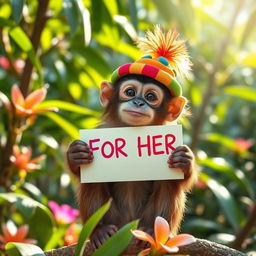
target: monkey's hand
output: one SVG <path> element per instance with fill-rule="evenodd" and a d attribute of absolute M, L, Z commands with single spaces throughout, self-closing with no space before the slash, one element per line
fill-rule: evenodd
<path fill-rule="evenodd" d="M 67 151 L 67 159 L 69 167 L 73 174 L 74 174 L 77 176 L 81 175 L 80 174 L 80 165 L 84 164 L 88 164 L 92 162 L 93 160 L 93 153 L 92 151 L 86 143 L 80 140 L 74 140 L 70 145 Z"/>
<path fill-rule="evenodd" d="M 102 224 L 97 227 L 96 228 L 90 238 L 90 241 L 93 248 L 95 250 L 98 248 L 107 240 L 118 231 L 118 228 L 114 225 L 102 225 Z"/>
<path fill-rule="evenodd" d="M 180 168 L 184 174 L 184 180 L 185 180 L 189 179 L 192 175 L 193 167 L 195 159 L 194 160 L 194 155 L 190 148 L 188 146 L 184 145 L 183 145 L 176 148 L 169 157 L 168 162 L 167 161 L 169 168 Z"/>

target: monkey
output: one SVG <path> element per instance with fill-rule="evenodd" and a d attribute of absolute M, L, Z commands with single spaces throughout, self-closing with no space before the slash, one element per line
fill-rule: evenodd
<path fill-rule="evenodd" d="M 121 66 L 112 73 L 111 82 L 103 81 L 100 86 L 100 102 L 103 107 L 104 111 L 99 128 L 125 127 L 159 125 L 164 125 L 168 123 L 175 123 L 181 118 L 188 100 L 182 96 L 182 87 L 175 78 L 176 74 L 185 77 L 191 64 L 189 59 L 184 40 L 178 40 L 179 33 L 175 30 L 163 31 L 162 27 L 156 26 L 153 32 L 148 31 L 145 38 L 138 39 L 137 45 L 146 55 L 132 63 L 128 63 Z M 170 168 L 174 168 L 184 173 L 184 180 L 160 180 L 117 182 L 89 183 L 80 184 L 77 196 L 78 205 L 82 220 L 86 221 L 98 208 L 112 198 L 111 207 L 97 226 L 90 238 L 91 243 L 94 249 L 98 248 L 124 225 L 133 220 L 139 219 L 139 229 L 152 233 L 155 217 L 160 216 L 169 221 L 171 233 L 175 235 L 178 231 L 183 217 L 186 199 L 186 193 L 190 191 L 197 178 L 197 169 L 193 152 L 186 144 L 175 148 L 162 165 L 167 164 Z M 93 152 L 85 141 L 75 140 L 69 146 L 67 152 L 67 162 L 72 173 L 79 177 L 80 173 L 80 165 L 88 165 L 94 161 Z"/>
<path fill-rule="evenodd" d="M 185 206 L 186 194 L 191 188 L 195 180 L 197 175 L 194 156 L 188 146 L 184 145 L 176 148 L 168 158 L 166 163 L 171 168 L 179 168 L 184 174 L 184 180 L 139 181 L 133 182 L 119 182 L 80 184 L 80 188 L 77 196 L 80 213 L 83 221 L 85 221 L 101 206 L 111 198 L 113 199 L 111 207 L 92 235 L 91 242 L 94 248 L 98 248 L 123 225 L 135 219 L 140 219 L 140 227 L 145 230 L 152 230 L 154 221 L 157 216 L 163 216 L 170 224 L 171 232 L 176 235 L 182 219 Z M 186 99 L 183 97 L 173 97 L 165 86 L 153 79 L 145 76 L 130 74 L 119 79 L 116 83 L 112 84 L 106 81 L 101 83 L 100 97 L 100 101 L 105 110 L 100 128 L 117 127 L 141 126 L 148 125 L 162 125 L 168 122 L 174 122 L 180 115 L 186 104 Z M 69 147 L 67 154 L 68 163 L 72 172 L 78 176 L 80 171 L 80 164 L 90 164 L 93 160 L 93 154 L 86 142 L 75 140 Z"/>

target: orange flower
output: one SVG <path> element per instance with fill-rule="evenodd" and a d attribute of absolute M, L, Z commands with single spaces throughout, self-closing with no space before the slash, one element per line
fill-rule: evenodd
<path fill-rule="evenodd" d="M 192 235 L 186 234 L 182 234 L 175 236 L 174 236 L 170 234 L 170 230 L 168 222 L 163 218 L 159 216 L 158 216 L 155 221 L 154 230 L 155 235 L 155 239 L 153 239 L 153 237 L 146 233 L 140 230 L 136 230 L 132 231 L 133 235 L 138 239 L 143 240 L 151 244 L 151 248 L 146 249 L 141 252 L 140 251 L 140 255 L 148 255 L 157 256 L 163 255 L 167 253 L 174 253 L 178 252 L 179 248 L 177 247 L 189 244 L 195 242 L 196 240 Z"/>
<path fill-rule="evenodd" d="M 6 243 L 7 244 L 9 242 L 16 242 L 29 243 L 36 244 L 37 242 L 36 240 L 28 238 L 24 238 L 27 236 L 29 229 L 27 225 L 24 225 L 17 229 L 12 232 L 8 229 L 7 225 L 3 224 L 2 225 L 2 229 L 3 235 L 0 235 L 0 242 L 2 245 L 3 249 Z"/>
<path fill-rule="evenodd" d="M 47 91 L 46 88 L 43 88 L 36 90 L 30 94 L 24 99 L 24 98 L 18 86 L 14 85 L 12 88 L 11 93 L 11 98 L 14 105 L 16 109 L 16 113 L 20 115 L 29 115 L 36 114 L 40 112 L 51 110 L 57 110 L 54 108 L 37 108 L 38 105 L 45 99 Z"/>
<path fill-rule="evenodd" d="M 21 170 L 26 170 L 24 171 L 30 172 L 36 169 L 40 169 L 41 166 L 38 164 L 37 163 L 45 158 L 45 155 L 41 155 L 35 158 L 31 159 L 32 151 L 30 147 L 22 147 L 22 149 L 19 148 L 18 145 L 14 145 L 13 150 L 13 154 L 10 159 L 17 168 Z"/>
<path fill-rule="evenodd" d="M 73 223 L 73 224 L 69 226 L 69 227 L 66 231 L 64 237 L 64 239 L 65 245 L 69 245 L 76 244 L 78 242 L 80 229 L 76 226 L 78 225 L 76 224 Z"/>

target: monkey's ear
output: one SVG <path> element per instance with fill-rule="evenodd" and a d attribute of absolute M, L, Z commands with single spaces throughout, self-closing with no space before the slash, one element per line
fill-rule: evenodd
<path fill-rule="evenodd" d="M 100 102 L 103 107 L 106 108 L 109 103 L 110 100 L 112 96 L 113 90 L 113 85 L 107 81 L 103 81 L 100 86 Z"/>
<path fill-rule="evenodd" d="M 166 118 L 166 122 L 167 121 L 171 122 L 175 120 L 179 117 L 182 112 L 183 108 L 184 108 L 186 103 L 187 103 L 187 99 L 185 97 L 179 96 L 180 97 L 175 97 L 170 100 L 169 104 L 168 113 Z"/>

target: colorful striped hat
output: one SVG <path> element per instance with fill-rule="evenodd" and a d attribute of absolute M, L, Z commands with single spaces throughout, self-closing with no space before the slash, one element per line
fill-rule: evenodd
<path fill-rule="evenodd" d="M 179 35 L 176 30 L 171 30 L 165 33 L 160 26 L 155 26 L 154 31 L 149 31 L 146 33 L 146 37 L 138 39 L 137 45 L 146 55 L 133 63 L 128 63 L 121 66 L 115 70 L 112 74 L 111 78 L 111 82 L 113 83 L 123 76 L 130 74 L 137 74 L 147 76 L 152 78 L 158 81 L 167 87 L 170 91 L 173 96 L 182 96 L 182 89 L 180 84 L 175 78 L 176 74 L 180 76 L 187 76 L 189 70 L 191 65 L 187 52 L 185 41 L 177 40 Z"/>

